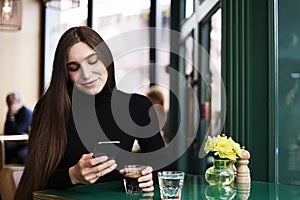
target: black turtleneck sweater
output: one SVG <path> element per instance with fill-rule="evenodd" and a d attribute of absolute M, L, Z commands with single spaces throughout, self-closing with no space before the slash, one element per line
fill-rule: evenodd
<path fill-rule="evenodd" d="M 130 153 L 135 139 L 137 139 L 141 149 L 141 152 L 152 152 L 165 146 L 159 131 L 154 134 L 152 132 L 148 138 L 140 131 L 143 130 L 135 127 L 129 129 L 137 133 L 126 133 L 129 131 L 122 128 L 120 128 L 118 120 L 113 116 L 115 112 L 121 117 L 121 125 L 134 123 L 140 127 L 145 127 L 150 123 L 154 123 L 158 126 L 157 118 L 150 120 L 149 114 L 149 110 L 152 105 L 150 101 L 144 96 L 136 94 L 127 94 L 120 91 L 116 91 L 116 97 L 109 92 L 103 91 L 95 96 L 89 96 L 79 92 L 72 97 L 72 115 L 69 120 L 66 133 L 67 133 L 67 144 L 65 153 L 58 166 L 48 181 L 46 189 L 62 189 L 74 186 L 71 182 L 68 171 L 70 167 L 74 166 L 78 162 L 82 155 L 92 151 L 92 145 L 94 145 L 100 140 L 116 140 L 120 141 L 120 148 Z M 123 179 L 117 170 L 114 171 L 98 179 L 97 182 L 103 182 Z M 116 159 L 118 166 L 125 164 L 134 164 L 133 160 L 128 159 L 128 163 L 124 163 L 124 159 L 118 155 Z M 106 138 L 104 139 L 99 132 L 99 124 L 101 128 Z M 89 138 L 92 135 L 100 135 L 97 140 Z M 129 108 L 129 113 L 130 117 L 126 116 L 126 108 Z M 95 126 L 95 121 L 92 120 L 93 116 L 98 116 L 96 117 L 97 126 Z M 138 137 L 140 133 L 143 137 Z M 139 165 L 144 163 L 135 163 Z"/>

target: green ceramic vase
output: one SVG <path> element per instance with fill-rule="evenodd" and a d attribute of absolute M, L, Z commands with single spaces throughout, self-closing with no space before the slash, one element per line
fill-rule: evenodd
<path fill-rule="evenodd" d="M 229 160 L 221 159 L 214 159 L 213 162 L 213 166 L 207 169 L 205 173 L 205 178 L 209 185 L 220 185 L 224 186 L 229 185 L 233 182 L 234 178 L 234 173 L 231 169 L 227 168 L 227 163 L 228 165 Z"/>

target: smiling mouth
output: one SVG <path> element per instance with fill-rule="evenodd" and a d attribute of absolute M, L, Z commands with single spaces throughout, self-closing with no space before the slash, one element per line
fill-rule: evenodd
<path fill-rule="evenodd" d="M 83 85 L 85 87 L 91 88 L 89 87 L 94 87 L 98 80 L 99 79 L 95 79 L 95 80 L 83 83 L 80 84 Z"/>

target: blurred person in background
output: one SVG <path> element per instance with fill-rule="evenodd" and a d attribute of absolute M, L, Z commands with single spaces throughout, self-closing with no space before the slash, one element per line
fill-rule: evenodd
<path fill-rule="evenodd" d="M 8 107 L 8 110 L 5 123 L 4 131 L 5 135 L 14 135 L 28 133 L 30 128 L 32 117 L 32 111 L 23 105 L 21 97 L 18 92 L 13 92 L 8 94 L 6 98 L 6 102 Z M 5 163 L 9 164 L 10 163 L 24 164 L 26 159 L 28 145 L 24 143 L 16 142 L 6 142 L 5 147 L 5 159 L 6 157 Z"/>
<path fill-rule="evenodd" d="M 152 103 L 157 114 L 158 119 L 162 137 L 163 137 L 165 143 L 168 143 L 169 141 L 168 137 L 167 136 L 167 112 L 165 109 L 165 100 L 163 92 L 156 86 L 151 86 L 147 92 L 146 95 L 150 100 Z"/>
<path fill-rule="evenodd" d="M 151 102 L 156 113 L 158 120 L 159 125 L 160 133 L 163 139 L 165 144 L 166 144 L 170 141 L 169 140 L 166 133 L 167 121 L 167 113 L 164 108 L 165 100 L 164 96 L 161 90 L 156 86 L 151 86 L 145 94 Z M 135 140 L 134 143 L 132 150 L 134 152 L 140 152 L 140 148 L 139 144 L 137 140 Z"/>

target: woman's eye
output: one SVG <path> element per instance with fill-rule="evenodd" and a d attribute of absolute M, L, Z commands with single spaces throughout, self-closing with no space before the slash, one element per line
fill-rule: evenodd
<path fill-rule="evenodd" d="M 91 57 L 87 60 L 87 63 L 91 65 L 96 64 L 98 60 L 98 56 L 96 55 L 95 55 Z"/>
<path fill-rule="evenodd" d="M 80 67 L 78 64 L 68 64 L 67 69 L 72 72 L 73 72 L 77 71 Z"/>

